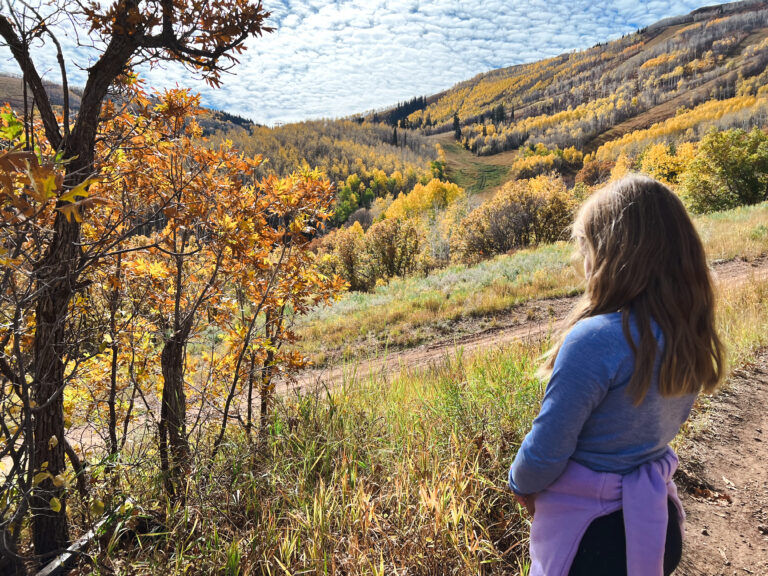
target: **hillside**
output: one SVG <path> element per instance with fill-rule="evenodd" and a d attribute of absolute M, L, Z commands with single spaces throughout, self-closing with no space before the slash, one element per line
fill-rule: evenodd
<path fill-rule="evenodd" d="M 494 70 L 465 81 L 438 95 L 417 100 L 424 106 L 413 112 L 401 123 L 427 134 L 453 132 L 457 114 L 463 144 L 474 152 L 485 155 L 538 143 L 561 148 L 573 146 L 586 152 L 593 152 L 606 142 L 674 117 L 681 109 L 690 109 L 709 101 L 725 101 L 738 97 L 757 96 L 756 101 L 741 102 L 722 123 L 730 127 L 764 120 L 768 54 L 768 2 L 751 0 L 701 9 L 684 16 L 668 19 L 611 42 L 533 63 Z M 394 109 L 377 113 L 380 118 L 393 118 Z M 702 122 L 720 118 L 713 111 Z"/>
<path fill-rule="evenodd" d="M 520 175 L 518 151 L 542 144 L 554 151 L 570 149 L 613 163 L 622 152 L 635 158 L 654 142 L 698 141 L 708 129 L 762 126 L 768 117 L 768 0 L 749 0 L 700 9 L 689 14 L 666 19 L 630 35 L 580 51 L 484 73 L 437 94 L 415 98 L 364 116 L 353 114 L 346 119 L 307 121 L 268 128 L 222 111 L 209 111 L 200 119 L 205 133 L 215 143 L 227 139 L 247 153 L 261 153 L 267 159 L 260 173 L 283 176 L 302 166 L 318 167 L 336 183 L 338 193 L 335 223 L 341 225 L 360 209 L 371 209 L 376 198 L 395 197 L 434 176 L 448 178 L 478 197 L 475 202 L 489 198 L 505 182 Z M 18 109 L 21 103 L 19 78 L 0 77 L 0 101 L 8 101 Z M 570 185 L 582 162 L 578 161 L 554 166 L 539 161 L 544 170 L 557 169 Z M 71 101 L 76 109 L 78 90 L 71 89 Z M 454 140 L 457 119 L 460 137 Z"/>
<path fill-rule="evenodd" d="M 309 121 L 278 126 L 272 128 L 256 124 L 249 119 L 221 110 L 205 109 L 196 117 L 204 135 L 214 145 L 229 141 L 242 151 L 250 155 L 261 154 L 265 160 L 258 170 L 258 176 L 276 175 L 281 178 L 305 167 L 318 168 L 335 184 L 338 191 L 335 224 L 343 224 L 355 210 L 369 207 L 376 198 L 395 196 L 411 189 L 419 182 L 427 181 L 432 176 L 431 163 L 438 158 L 434 144 L 423 136 L 405 130 L 398 134 L 396 129 L 381 123 L 373 123 L 347 119 Z M 0 105 L 8 104 L 20 114 L 24 111 L 21 78 L 0 75 Z M 60 110 L 63 103 L 61 86 L 50 84 L 53 106 Z M 79 89 L 70 89 L 70 106 L 73 112 L 79 108 Z"/>
<path fill-rule="evenodd" d="M 22 82 L 20 77 L 4 75 L 0 75 L 0 104 L 9 103 L 15 110 L 23 110 L 23 97 Z M 52 105 L 57 106 L 63 106 L 63 92 L 62 87 L 54 83 L 49 82 L 45 83 L 50 95 Z M 79 107 L 81 90 L 70 87 L 69 92 L 70 107 L 76 111 Z M 32 99 L 30 94 L 29 101 L 31 104 Z"/>

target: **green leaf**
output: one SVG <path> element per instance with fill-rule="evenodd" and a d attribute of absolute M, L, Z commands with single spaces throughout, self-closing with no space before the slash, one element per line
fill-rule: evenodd
<path fill-rule="evenodd" d="M 8 113 L 0 114 L 0 119 L 7 125 L 0 127 L 0 138 L 7 140 L 12 143 L 16 141 L 23 133 L 23 123 L 11 112 Z"/>
<path fill-rule="evenodd" d="M 59 499 L 55 497 L 52 497 L 49 502 L 50 507 L 52 511 L 56 513 L 60 512 L 62 507 L 61 503 Z"/>

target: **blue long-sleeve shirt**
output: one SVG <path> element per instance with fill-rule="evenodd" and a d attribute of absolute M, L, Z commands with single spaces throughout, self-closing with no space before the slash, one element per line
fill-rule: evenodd
<path fill-rule="evenodd" d="M 689 415 L 696 396 L 662 397 L 657 389 L 663 339 L 660 329 L 653 323 L 654 332 L 660 347 L 650 388 L 642 404 L 634 406 L 632 396 L 626 392 L 634 367 L 634 355 L 623 333 L 621 316 L 618 312 L 590 317 L 577 323 L 567 335 L 556 359 L 551 377 L 542 402 L 541 410 L 524 440 L 509 471 L 509 486 L 518 494 L 530 494 L 544 490 L 561 475 L 570 459 L 595 471 L 626 474 L 648 461 L 660 458 Z M 632 326 L 633 337 L 638 340 L 636 327 Z"/>

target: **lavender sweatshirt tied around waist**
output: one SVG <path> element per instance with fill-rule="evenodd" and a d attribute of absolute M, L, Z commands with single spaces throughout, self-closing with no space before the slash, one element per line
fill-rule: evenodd
<path fill-rule="evenodd" d="M 667 503 L 668 497 L 676 505 L 682 534 L 684 516 L 672 477 L 678 463 L 673 450 L 669 449 L 661 459 L 644 464 L 631 473 L 625 475 L 595 472 L 572 461 L 556 482 L 536 497 L 536 513 L 532 525 L 530 547 L 532 562 L 529 576 L 567 576 L 583 535 L 590 523 L 598 517 L 623 509 L 627 547 L 627 576 L 662 576 L 668 512 Z"/>
<path fill-rule="evenodd" d="M 582 535 L 593 518 L 624 508 L 629 574 L 653 575 L 662 573 L 655 557 L 651 562 L 654 544 L 660 538 L 662 558 L 667 518 L 666 494 L 673 498 L 682 514 L 671 477 L 677 462 L 668 445 L 689 415 L 696 395 L 663 398 L 658 390 L 658 377 L 663 341 L 660 329 L 652 325 L 659 347 L 653 381 L 643 403 L 636 407 L 626 391 L 634 368 L 634 356 L 623 332 L 620 312 L 588 318 L 578 322 L 568 334 L 558 354 L 539 414 L 521 446 L 509 472 L 509 486 L 518 494 L 537 494 L 536 511 L 531 534 L 532 575 L 556 576 L 567 573 Z M 630 551 L 635 559 L 645 557 L 654 567 L 632 565 Z M 648 515 L 634 516 L 629 506 L 648 511 Z M 631 325 L 632 336 L 638 341 L 636 327 Z M 594 482 L 599 484 L 592 490 L 584 488 Z M 640 538 L 636 526 L 645 525 Z M 582 510 L 569 516 L 568 511 Z M 572 526 L 566 516 L 572 517 Z"/>

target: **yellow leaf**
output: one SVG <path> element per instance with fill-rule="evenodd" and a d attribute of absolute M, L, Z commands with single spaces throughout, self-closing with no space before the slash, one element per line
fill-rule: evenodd
<path fill-rule="evenodd" d="M 52 197 L 57 185 L 56 178 L 56 174 L 52 174 L 43 180 L 43 192 L 46 198 Z"/>
<path fill-rule="evenodd" d="M 83 198 L 88 198 L 89 193 L 86 189 L 93 181 L 92 179 L 88 179 L 83 182 L 79 184 L 67 192 L 61 195 L 59 199 L 64 202 L 71 202 L 76 201 L 78 197 Z"/>
<path fill-rule="evenodd" d="M 61 474 L 54 476 L 53 479 L 53 483 L 55 487 L 60 488 L 68 485 L 68 481 L 65 475 Z"/>
<path fill-rule="evenodd" d="M 59 443 L 58 439 L 54 434 L 49 440 L 48 444 L 49 450 L 51 450 L 55 448 L 58 444 Z"/>
<path fill-rule="evenodd" d="M 91 504 L 91 511 L 93 515 L 98 516 L 104 514 L 105 506 L 104 502 L 98 499 L 94 499 Z"/>
<path fill-rule="evenodd" d="M 62 507 L 61 503 L 59 499 L 55 497 L 52 497 L 49 502 L 50 507 L 52 511 L 56 513 L 60 512 Z"/>
<path fill-rule="evenodd" d="M 48 479 L 52 477 L 52 475 L 48 472 L 40 472 L 36 474 L 35 474 L 32 481 L 33 486 L 36 486 Z"/>

